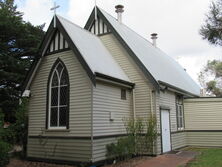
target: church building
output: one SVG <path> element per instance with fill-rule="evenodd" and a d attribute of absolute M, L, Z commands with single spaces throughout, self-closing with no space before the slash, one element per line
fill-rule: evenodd
<path fill-rule="evenodd" d="M 84 28 L 80 27 L 66 19 L 58 15 L 53 18 L 40 47 L 38 56 L 34 62 L 25 82 L 23 94 L 27 95 L 30 91 L 28 108 L 29 112 L 27 156 L 32 160 L 53 162 L 60 163 L 76 163 L 85 162 L 94 163 L 106 160 L 106 145 L 116 141 L 120 137 L 126 135 L 123 118 L 148 118 L 152 115 L 156 115 L 157 123 L 158 136 L 154 151 L 156 155 L 180 148 L 187 145 L 184 119 L 184 98 L 191 97 L 199 97 L 200 93 L 200 88 L 191 78 L 183 68 L 172 58 L 159 49 L 155 44 L 156 34 L 152 34 L 152 43 L 125 25 L 122 21 L 123 5 L 116 5 L 116 11 L 119 18 L 115 18 L 99 7 L 94 8 Z"/>

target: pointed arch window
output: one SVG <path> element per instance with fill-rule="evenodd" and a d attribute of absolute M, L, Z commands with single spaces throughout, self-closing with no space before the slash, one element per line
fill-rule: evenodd
<path fill-rule="evenodd" d="M 47 119 L 48 125 L 46 126 L 50 129 L 68 129 L 69 115 L 69 79 L 67 70 L 64 64 L 61 60 L 58 59 L 54 65 L 51 71 L 49 81 L 49 85 L 48 90 L 49 88 L 48 99 L 48 121 Z"/>

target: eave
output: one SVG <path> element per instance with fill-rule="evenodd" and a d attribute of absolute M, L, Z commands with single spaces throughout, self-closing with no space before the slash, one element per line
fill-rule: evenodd
<path fill-rule="evenodd" d="M 179 94 L 186 95 L 188 97 L 199 97 L 199 95 L 195 94 L 189 92 L 174 86 L 164 82 L 160 81 L 158 81 L 160 85 L 166 86 L 164 87 L 166 88 L 162 88 L 160 89 L 164 91 L 165 89 L 175 92 Z"/>

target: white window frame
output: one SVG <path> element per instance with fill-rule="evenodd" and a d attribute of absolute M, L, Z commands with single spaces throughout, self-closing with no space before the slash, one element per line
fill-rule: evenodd
<path fill-rule="evenodd" d="M 60 85 L 60 81 L 61 81 L 62 74 L 65 68 L 62 63 L 59 62 L 54 68 L 52 73 L 50 77 L 52 78 L 50 78 L 49 89 L 49 97 L 48 102 L 49 100 L 48 107 L 48 129 L 53 130 L 62 130 L 67 129 L 67 126 L 68 125 L 64 126 L 59 126 L 59 118 L 60 112 L 59 108 L 65 106 L 63 107 L 68 107 L 68 103 L 67 105 L 62 105 L 58 104 L 60 103 L 60 88 L 66 86 L 68 87 L 68 85 Z M 52 88 L 55 88 L 53 87 L 58 87 L 58 102 L 57 106 L 54 107 L 57 107 L 57 122 L 58 126 L 52 126 L 50 125 L 51 121 L 51 107 L 52 109 L 51 102 L 51 92 Z M 57 73 L 58 79 L 58 86 L 56 86 L 52 87 L 52 80 L 55 72 Z M 59 64 L 61 64 L 63 68 L 61 72 L 61 73 L 60 77 L 58 74 L 57 68 Z M 66 124 L 68 123 L 66 121 Z M 65 120 L 67 121 L 69 120 Z"/>

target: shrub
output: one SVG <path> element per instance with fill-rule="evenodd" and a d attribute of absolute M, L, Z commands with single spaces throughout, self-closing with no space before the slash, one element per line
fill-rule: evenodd
<path fill-rule="evenodd" d="M 146 128 L 145 143 L 146 148 L 148 152 L 153 154 L 153 150 L 157 137 L 158 133 L 157 135 L 157 131 L 156 126 L 157 126 L 156 117 L 153 117 L 149 119 L 148 120 L 146 123 Z"/>
<path fill-rule="evenodd" d="M 26 153 L 27 135 L 28 124 L 27 107 L 28 100 L 25 98 L 24 98 L 20 100 L 23 102 L 19 105 L 19 106 L 16 112 L 16 121 L 15 123 L 10 125 L 9 127 L 4 129 L 3 127 L 4 121 L 4 114 L 0 112 L 0 141 L 7 142 L 5 143 L 10 143 L 11 145 L 18 144 L 23 146 L 23 151 L 21 156 L 24 157 L 25 157 Z"/>
<path fill-rule="evenodd" d="M 117 142 L 118 143 L 113 143 L 106 145 L 107 153 L 106 155 L 108 159 L 113 159 L 122 160 L 127 159 L 133 156 L 134 150 L 134 146 L 130 143 L 132 143 L 132 138 L 126 137 L 122 137 L 124 138 L 119 138 Z"/>
<path fill-rule="evenodd" d="M 15 131 L 13 127 L 13 125 L 11 125 L 7 128 L 1 128 L 0 131 L 0 140 L 1 140 L 8 143 L 12 145 L 14 145 L 14 144 L 16 140 Z"/>
<path fill-rule="evenodd" d="M 4 115 L 1 108 L 0 109 L 0 127 L 1 129 L 4 125 Z"/>
<path fill-rule="evenodd" d="M 0 167 L 2 167 L 6 166 L 9 162 L 9 153 L 8 152 L 10 151 L 11 147 L 9 144 L 3 141 L 0 141 Z"/>
<path fill-rule="evenodd" d="M 26 98 L 21 99 L 22 103 L 19 106 L 16 112 L 16 120 L 15 124 L 12 125 L 12 127 L 15 133 L 15 140 L 16 144 L 22 145 L 23 147 L 23 158 L 26 154 L 27 137 L 28 133 L 28 108 L 27 110 L 28 99 Z"/>
<path fill-rule="evenodd" d="M 115 159 L 120 160 L 127 159 L 133 156 L 136 156 L 141 155 L 145 153 L 153 153 L 153 148 L 157 137 L 156 122 L 156 118 L 154 117 L 150 117 L 146 122 L 143 118 L 138 118 L 135 120 L 131 118 L 127 119 L 124 119 L 124 124 L 126 129 L 127 135 L 126 137 L 120 138 L 117 141 L 117 143 L 113 143 L 106 145 L 107 154 L 106 155 L 108 159 Z"/>

